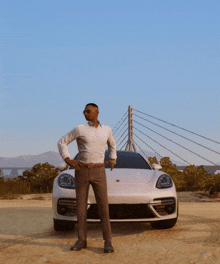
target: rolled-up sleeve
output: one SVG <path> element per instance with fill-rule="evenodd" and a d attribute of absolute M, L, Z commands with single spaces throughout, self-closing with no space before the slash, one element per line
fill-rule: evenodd
<path fill-rule="evenodd" d="M 117 159 L 116 150 L 116 143 L 112 134 L 112 131 L 110 127 L 109 126 L 108 138 L 108 142 L 107 140 L 108 147 L 109 159 L 115 159 L 115 160 Z"/>
<path fill-rule="evenodd" d="M 60 139 L 57 144 L 58 145 L 58 149 L 61 156 L 64 161 L 66 159 L 64 158 L 70 157 L 70 155 L 68 151 L 68 144 L 72 142 L 73 141 L 78 138 L 79 134 L 79 129 L 80 128 L 76 127 L 74 128 Z"/>

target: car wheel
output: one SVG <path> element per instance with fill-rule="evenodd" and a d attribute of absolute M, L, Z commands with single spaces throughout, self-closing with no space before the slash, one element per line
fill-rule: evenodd
<path fill-rule="evenodd" d="M 171 228 L 176 224 L 177 220 L 177 218 L 173 218 L 175 219 L 163 220 L 156 222 L 152 222 L 151 225 L 153 228 L 158 229 L 166 229 Z"/>
<path fill-rule="evenodd" d="M 72 231 L 70 230 L 74 229 L 75 225 L 75 223 L 71 221 L 61 220 L 53 219 L 54 221 L 54 230 L 57 231 Z"/>
<path fill-rule="evenodd" d="M 177 217 L 173 219 L 163 220 L 155 222 L 152 222 L 151 225 L 153 228 L 158 229 L 168 229 L 173 227 L 173 225 L 174 227 L 176 223 L 178 218 L 179 212 L 179 205 L 177 200 Z"/>

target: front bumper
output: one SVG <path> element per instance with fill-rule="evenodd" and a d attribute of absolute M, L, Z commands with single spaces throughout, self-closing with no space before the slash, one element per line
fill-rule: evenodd
<path fill-rule="evenodd" d="M 110 222 L 152 222 L 162 220 L 172 219 L 177 217 L 178 206 L 176 197 L 164 197 L 162 198 L 155 198 L 152 202 L 145 204 L 144 203 L 138 204 L 109 204 L 109 208 Z M 76 198 L 58 198 L 56 205 L 56 212 L 54 215 L 54 219 L 67 220 L 77 222 L 76 202 Z M 99 222 L 100 220 L 98 212 L 97 204 L 88 204 L 87 218 L 87 222 Z"/>

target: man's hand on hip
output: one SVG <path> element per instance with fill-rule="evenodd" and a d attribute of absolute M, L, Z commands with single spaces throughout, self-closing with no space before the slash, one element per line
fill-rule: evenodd
<path fill-rule="evenodd" d="M 117 162 L 113 159 L 109 159 L 111 160 L 105 162 L 105 164 L 110 164 L 111 166 L 111 172 L 113 170 L 114 166 L 116 163 Z"/>
<path fill-rule="evenodd" d="M 83 167 L 83 163 L 79 161 L 75 160 L 71 160 L 70 158 L 65 158 L 65 161 L 69 166 L 73 166 L 76 170 L 80 170 L 81 167 Z"/>

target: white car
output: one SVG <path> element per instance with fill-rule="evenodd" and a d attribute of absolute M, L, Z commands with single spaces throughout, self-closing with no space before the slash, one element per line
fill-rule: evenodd
<path fill-rule="evenodd" d="M 169 175 L 159 170 L 161 166 L 157 164 L 150 166 L 146 160 L 138 153 L 129 151 L 117 151 L 117 163 L 111 172 L 110 165 L 106 165 L 106 170 L 110 219 L 111 222 L 150 222 L 153 228 L 161 229 L 173 227 L 176 223 L 178 216 L 178 206 L 177 195 L 174 183 Z M 75 180 L 75 169 L 70 167 L 69 169 L 63 171 L 55 178 L 53 188 L 53 194 L 52 203 L 54 215 L 54 228 L 56 231 L 65 230 L 71 230 L 77 222 L 76 203 Z M 100 221 L 97 207 L 92 187 L 90 186 L 88 199 L 87 222 L 96 222 Z M 107 150 L 105 153 L 105 160 L 109 160 Z M 76 160 L 78 155 L 75 156 Z"/>

